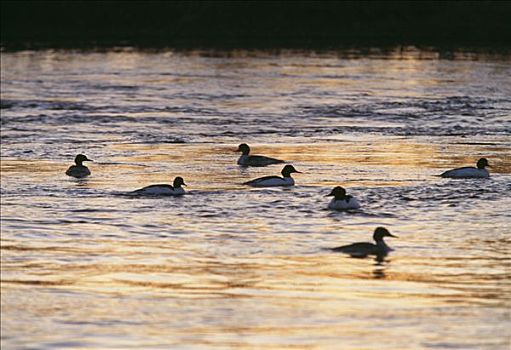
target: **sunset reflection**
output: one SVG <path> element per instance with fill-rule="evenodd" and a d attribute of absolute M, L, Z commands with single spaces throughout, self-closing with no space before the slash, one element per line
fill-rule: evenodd
<path fill-rule="evenodd" d="M 77 52 L 65 50 L 2 52 L 1 267 L 2 348 L 88 349 L 127 348 L 318 349 L 487 348 L 504 349 L 508 328 L 509 275 L 502 263 L 509 255 L 509 181 L 511 170 L 509 130 L 509 63 L 499 57 L 459 55 L 447 60 L 439 50 L 395 47 L 338 51 L 254 50 L 143 50 L 123 48 Z M 294 174 L 294 187 L 252 188 L 242 183 L 255 178 L 280 174 L 284 163 L 262 167 L 239 167 L 239 143 L 249 143 L 252 153 L 285 160 L 303 173 Z M 372 242 L 372 232 L 381 225 L 400 237 L 388 242 L 394 250 L 384 256 L 357 258 L 330 249 L 356 242 Z M 448 169 L 474 165 L 480 157 L 489 158 L 490 179 L 446 179 L 436 176 Z M 178 197 L 141 195 L 132 191 L 154 184 L 170 184 L 177 175 L 185 178 L 186 194 Z M 361 203 L 360 209 L 345 211 L 328 210 L 329 193 L 336 186 L 342 186 Z M 80 180 L 64 174 L 78 153 L 88 154 L 91 175 Z"/>

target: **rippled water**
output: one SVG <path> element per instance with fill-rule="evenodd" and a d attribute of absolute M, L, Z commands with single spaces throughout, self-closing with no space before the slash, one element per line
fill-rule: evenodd
<path fill-rule="evenodd" d="M 345 53 L 284 52 L 148 52 L 122 50 L 103 52 L 44 51 L 1 53 L 1 156 L 2 349 L 156 349 L 285 349 L 508 349 L 510 345 L 511 187 L 511 62 L 508 57 L 462 55 L 446 61 L 430 53 L 412 51 L 368 56 Z M 286 159 L 305 174 L 295 174 L 297 185 L 290 189 L 250 189 L 241 184 L 255 177 L 280 173 L 280 165 L 245 170 L 236 166 L 236 145 L 249 142 L 254 152 Z M 395 250 L 382 261 L 352 258 L 324 249 L 355 241 L 369 241 L 374 228 L 382 224 L 400 238 L 386 240 Z M 125 193 L 152 183 L 170 183 L 175 175 L 184 176 L 189 194 L 180 198 L 133 197 Z M 489 180 L 449 180 L 433 176 L 452 166 L 471 165 L 484 155 L 493 166 Z M 349 214 L 325 210 L 332 186 L 342 185 L 362 203 L 362 209 Z M 63 173 L 80 151 L 90 157 L 92 176 L 83 180 L 70 179 Z"/>

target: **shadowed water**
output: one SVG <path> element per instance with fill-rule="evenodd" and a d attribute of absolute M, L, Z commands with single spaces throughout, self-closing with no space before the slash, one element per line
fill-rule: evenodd
<path fill-rule="evenodd" d="M 510 338 L 510 271 L 511 109 L 510 60 L 501 57 L 465 55 L 452 60 L 440 60 L 430 53 L 410 51 L 382 57 L 332 53 L 284 52 L 279 55 L 261 52 L 201 53 L 122 51 L 97 52 L 29 51 L 2 54 L 1 263 L 2 349 L 157 349 L 285 349 L 508 349 Z M 250 143 L 253 152 L 287 160 L 304 174 L 295 174 L 295 188 L 252 189 L 241 184 L 255 177 L 280 174 L 281 165 L 247 169 L 236 166 L 238 143 Z M 395 250 L 383 259 L 355 259 L 325 249 L 358 241 L 370 241 L 375 226 L 384 226 L 399 237 L 386 240 Z M 170 183 L 178 174 L 186 179 L 188 194 L 175 198 L 134 196 L 128 192 L 153 183 Z M 491 179 L 451 180 L 434 176 L 449 168 L 474 164 L 482 156 L 490 160 Z M 349 212 L 328 212 L 329 191 L 339 184 L 360 201 L 362 209 Z M 78 152 L 93 159 L 90 178 L 76 180 L 63 174 Z"/>

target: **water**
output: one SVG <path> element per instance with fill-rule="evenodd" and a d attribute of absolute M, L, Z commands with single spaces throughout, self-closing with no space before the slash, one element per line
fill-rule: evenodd
<path fill-rule="evenodd" d="M 195 52 L 115 50 L 103 52 L 53 51 L 1 53 L 2 145 L 1 179 L 2 349 L 398 349 L 508 349 L 510 344 L 511 162 L 511 64 L 508 56 L 460 54 L 449 60 L 413 50 L 378 54 L 291 52 Z M 241 183 L 258 176 L 278 174 L 282 166 L 242 169 L 236 166 L 236 146 L 243 141 L 251 145 L 254 152 L 288 160 L 305 174 L 295 174 L 296 186 L 290 189 L 250 189 Z M 395 250 L 382 261 L 350 258 L 324 249 L 356 241 L 369 241 L 375 226 L 384 226 L 400 238 L 386 240 Z M 170 183 L 177 174 L 185 178 L 188 194 L 181 198 L 139 198 L 125 193 L 152 183 Z M 484 155 L 493 166 L 489 180 L 450 180 L 432 176 L 455 166 L 472 165 Z M 325 210 L 332 186 L 342 185 L 362 203 L 362 209 L 349 214 Z M 78 152 L 89 156 L 92 176 L 81 181 L 63 174 Z"/>

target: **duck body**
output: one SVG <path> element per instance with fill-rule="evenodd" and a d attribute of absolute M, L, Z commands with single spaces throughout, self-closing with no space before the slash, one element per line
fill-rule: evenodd
<path fill-rule="evenodd" d="M 261 167 L 274 164 L 280 164 L 284 163 L 284 161 L 277 159 L 269 157 L 257 155 L 241 155 L 237 162 L 238 165 L 243 166 L 252 166 L 257 167 L 257 166 Z"/>
<path fill-rule="evenodd" d="M 489 178 L 489 174 L 488 170 L 484 169 L 480 169 L 473 167 L 463 167 L 461 168 L 453 169 L 445 172 L 440 175 L 441 177 L 448 178 Z"/>
<path fill-rule="evenodd" d="M 397 237 L 392 235 L 388 230 L 382 227 L 379 227 L 374 230 L 373 238 L 377 244 L 366 242 L 359 242 L 351 244 L 333 248 L 331 248 L 332 251 L 344 253 L 348 254 L 354 257 L 365 257 L 371 255 L 383 256 L 394 250 L 388 246 L 384 241 L 384 237 Z"/>
<path fill-rule="evenodd" d="M 275 164 L 281 164 L 285 162 L 279 159 L 258 155 L 250 155 L 250 147 L 246 144 L 239 144 L 237 152 L 241 151 L 242 154 L 236 163 L 241 166 L 249 166 L 260 167 Z"/>
<path fill-rule="evenodd" d="M 135 194 L 152 195 L 175 196 L 185 195 L 185 190 L 180 186 L 186 186 L 183 179 L 180 177 L 176 177 L 174 181 L 173 185 L 165 184 L 158 184 L 147 186 L 132 192 Z"/>
<path fill-rule="evenodd" d="M 267 176 L 255 179 L 244 183 L 244 184 L 255 187 L 266 187 L 287 186 L 292 186 L 296 183 L 290 174 L 293 173 L 301 173 L 295 169 L 292 165 L 286 165 L 281 172 L 283 176 L 282 177 L 276 176 Z"/>
<path fill-rule="evenodd" d="M 264 177 L 258 178 L 244 183 L 244 184 L 256 187 L 265 187 L 286 186 L 293 186 L 295 183 L 293 178 L 289 177 L 270 176 L 266 176 Z"/>
<path fill-rule="evenodd" d="M 85 161 L 92 161 L 82 154 L 80 154 L 75 157 L 75 165 L 70 166 L 66 171 L 66 175 L 77 178 L 83 178 L 88 176 L 92 174 L 91 173 L 90 171 L 87 167 L 82 164 Z"/>
<path fill-rule="evenodd" d="M 444 172 L 439 176 L 446 178 L 489 178 L 489 172 L 485 167 L 489 166 L 488 162 L 486 158 L 481 158 L 477 163 L 477 167 L 463 167 L 450 170 Z"/>
<path fill-rule="evenodd" d="M 82 178 L 91 175 L 90 171 L 86 166 L 82 165 L 72 165 L 67 169 L 66 174 L 66 175 L 78 178 Z"/>
<path fill-rule="evenodd" d="M 385 255 L 393 249 L 389 248 L 384 241 L 380 241 L 375 244 L 367 242 L 360 242 L 334 248 L 331 249 L 336 252 L 340 252 L 355 256 L 380 255 Z"/>
<path fill-rule="evenodd" d="M 346 196 L 346 198 L 344 199 L 337 200 L 333 198 L 328 205 L 328 208 L 332 210 L 340 210 L 359 209 L 360 207 L 358 200 L 351 196 Z"/>
<path fill-rule="evenodd" d="M 166 184 L 156 184 L 154 185 L 150 185 L 135 191 L 134 192 L 138 194 L 157 195 L 165 195 L 176 196 L 185 194 L 185 192 L 183 188 L 182 187 L 176 188 L 170 185 Z"/>
<path fill-rule="evenodd" d="M 353 209 L 359 209 L 360 205 L 356 198 L 350 195 L 347 195 L 345 189 L 337 185 L 328 196 L 335 196 L 328 205 L 328 208 L 332 210 L 337 210 L 339 211 Z"/>

